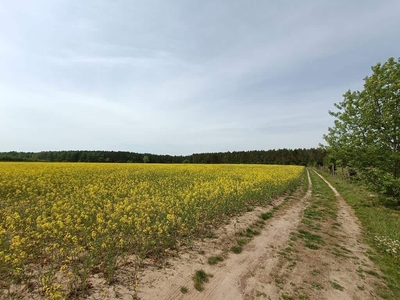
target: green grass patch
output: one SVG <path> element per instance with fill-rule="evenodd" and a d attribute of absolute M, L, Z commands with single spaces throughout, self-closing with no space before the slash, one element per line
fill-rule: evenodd
<path fill-rule="evenodd" d="M 267 297 L 267 294 L 263 292 L 259 291 L 256 291 L 256 297 L 261 297 L 259 296 L 266 297 Z"/>
<path fill-rule="evenodd" d="M 368 274 L 369 274 L 378 278 L 380 278 L 380 276 L 376 271 L 372 270 L 365 270 L 367 271 L 363 271 Z"/>
<path fill-rule="evenodd" d="M 282 294 L 282 299 L 285 300 L 293 300 L 295 299 L 291 296 L 286 294 Z"/>
<path fill-rule="evenodd" d="M 210 265 L 214 265 L 218 263 L 218 262 L 222 262 L 224 260 L 222 256 L 212 256 L 208 258 L 208 264 Z"/>
<path fill-rule="evenodd" d="M 384 275 L 384 279 L 390 291 L 389 293 L 384 287 L 379 289 L 378 293 L 386 298 L 384 299 L 396 300 L 400 299 L 400 260 L 400 256 L 397 257 L 392 249 L 396 241 L 400 241 L 400 207 L 397 206 L 394 200 L 383 195 L 377 194 L 369 191 L 360 183 L 342 180 L 340 175 L 336 176 L 332 176 L 325 172 L 321 174 L 334 186 L 347 202 L 354 210 L 357 217 L 361 221 L 366 242 L 376 251 L 369 257 L 377 264 Z M 337 222 L 335 226 L 341 226 Z M 364 276 L 360 271 L 360 276 Z M 368 271 L 363 272 L 368 273 Z"/>
<path fill-rule="evenodd" d="M 306 241 L 304 245 L 306 245 L 304 246 L 310 249 L 316 250 L 319 249 L 319 246 L 315 244 L 308 241 Z"/>
<path fill-rule="evenodd" d="M 301 229 L 298 230 L 299 234 L 299 237 L 304 239 L 309 242 L 317 243 L 318 244 L 323 245 L 325 244 L 321 236 L 317 235 L 305 230 Z"/>
<path fill-rule="evenodd" d="M 208 274 L 203 270 L 202 269 L 196 271 L 195 274 L 192 278 L 194 282 L 194 286 L 196 290 L 201 291 L 205 290 L 204 289 L 204 283 L 206 283 L 209 281 L 209 277 L 212 277 L 212 275 Z"/>
<path fill-rule="evenodd" d="M 344 289 L 344 287 L 339 284 L 335 282 L 331 282 L 331 284 L 332 288 L 338 290 L 343 291 Z"/>
<path fill-rule="evenodd" d="M 242 246 L 248 243 L 250 240 L 245 238 L 241 238 L 243 239 L 238 239 L 237 242 L 238 245 L 241 246 Z"/>
<path fill-rule="evenodd" d="M 264 220 L 266 220 L 273 217 L 274 213 L 273 215 L 273 212 L 266 212 L 264 213 L 263 213 L 259 216 Z"/>
<path fill-rule="evenodd" d="M 250 238 L 251 238 L 255 236 L 260 235 L 260 232 L 251 228 L 247 228 L 245 233 L 245 237 L 246 236 Z"/>
<path fill-rule="evenodd" d="M 313 269 L 310 273 L 314 276 L 315 276 L 321 273 L 320 272 L 320 271 L 316 269 Z"/>
<path fill-rule="evenodd" d="M 323 286 L 319 283 L 315 282 L 312 282 L 311 285 L 314 289 L 319 290 L 323 290 Z"/>
<path fill-rule="evenodd" d="M 238 245 L 234 245 L 236 246 L 232 246 L 230 249 L 233 253 L 238 254 L 242 252 L 242 246 Z"/>
<path fill-rule="evenodd" d="M 317 220 L 319 221 L 322 220 L 323 214 L 324 216 L 323 212 L 319 211 L 320 210 L 313 209 L 313 207 L 309 208 L 306 208 L 304 212 L 304 217 L 308 219 Z"/>

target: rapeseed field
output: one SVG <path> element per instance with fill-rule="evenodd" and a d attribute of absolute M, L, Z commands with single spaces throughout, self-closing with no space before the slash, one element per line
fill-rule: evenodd
<path fill-rule="evenodd" d="M 139 257 L 155 257 L 164 255 L 169 249 L 173 249 L 178 241 L 188 243 L 193 237 L 203 235 L 210 227 L 220 224 L 221 220 L 245 211 L 255 205 L 265 205 L 271 198 L 281 194 L 298 181 L 304 171 L 304 167 L 267 165 L 211 165 L 111 164 L 50 163 L 0 163 L 0 288 L 9 291 L 10 286 L 17 284 L 41 289 L 44 298 L 63 299 L 75 290 L 85 289 L 88 277 L 97 272 L 112 282 L 119 258 L 128 255 L 135 255 Z"/>

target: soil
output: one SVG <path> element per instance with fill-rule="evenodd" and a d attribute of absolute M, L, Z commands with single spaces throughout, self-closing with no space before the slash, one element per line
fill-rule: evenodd
<path fill-rule="evenodd" d="M 312 204 L 312 200 L 318 199 L 319 195 L 312 195 L 312 184 L 308 173 L 309 189 L 305 195 L 296 194 L 289 197 L 282 197 L 274 202 L 274 206 L 280 207 L 266 223 L 260 234 L 244 245 L 242 253 L 234 254 L 228 250 L 235 242 L 238 237 L 236 233 L 258 220 L 261 212 L 274 209 L 271 207 L 260 207 L 235 219 L 215 232 L 217 238 L 198 241 L 189 249 L 181 249 L 176 257 L 168 259 L 161 269 L 149 267 L 139 270 L 138 276 L 139 280 L 135 295 L 137 299 L 260 299 L 381 299 L 376 293 L 377 287 L 384 284 L 380 278 L 379 272 L 366 254 L 370 250 L 362 241 L 360 225 L 354 213 L 335 189 L 323 178 L 334 192 L 337 199 L 337 219 L 319 223 L 318 231 L 323 233 L 324 246 L 314 249 L 307 248 L 300 239 L 294 237 L 301 226 L 305 208 Z M 197 291 L 193 286 L 193 274 L 200 269 L 211 275 L 209 282 L 205 283 L 203 291 Z M 207 257 L 221 255 L 225 259 L 213 267 L 207 263 Z M 132 300 L 131 292 L 115 289 L 113 295 Z"/>

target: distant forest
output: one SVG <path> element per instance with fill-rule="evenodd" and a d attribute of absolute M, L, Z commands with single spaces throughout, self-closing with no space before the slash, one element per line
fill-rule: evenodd
<path fill-rule="evenodd" d="M 198 153 L 186 156 L 159 155 L 147 153 L 139 153 L 119 151 L 53 151 L 31 152 L 0 152 L 0 161 L 33 161 L 56 162 L 93 162 L 116 163 L 141 163 L 145 162 L 152 163 L 185 163 L 208 164 L 272 164 L 313 166 L 318 165 L 322 165 L 326 152 L 322 149 L 310 148 L 312 149 L 290 149 L 243 151 L 228 152 L 208 153 Z"/>

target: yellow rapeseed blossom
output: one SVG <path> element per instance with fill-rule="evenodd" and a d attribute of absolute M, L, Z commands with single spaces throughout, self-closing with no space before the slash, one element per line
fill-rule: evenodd
<path fill-rule="evenodd" d="M 18 275 L 27 266 L 37 264 L 52 266 L 56 270 L 70 273 L 74 264 L 81 264 L 86 268 L 103 267 L 105 274 L 118 255 L 125 253 L 143 255 L 155 255 L 165 253 L 165 249 L 173 248 L 177 240 L 189 237 L 204 228 L 228 217 L 246 210 L 248 206 L 266 204 L 271 197 L 281 194 L 300 178 L 304 168 L 296 166 L 252 165 L 207 165 L 115 164 L 42 163 L 0 163 L 0 282 Z M 55 298 L 59 297 L 60 287 L 46 277 L 45 292 Z"/>

